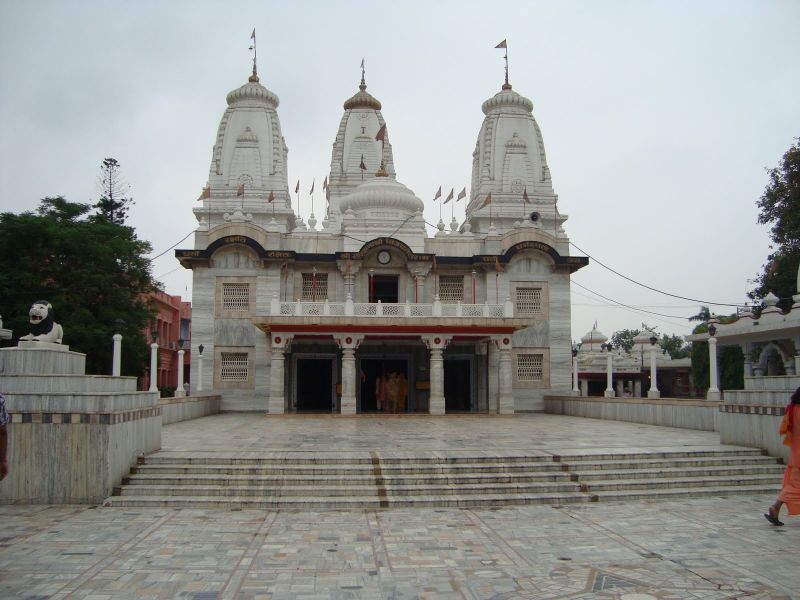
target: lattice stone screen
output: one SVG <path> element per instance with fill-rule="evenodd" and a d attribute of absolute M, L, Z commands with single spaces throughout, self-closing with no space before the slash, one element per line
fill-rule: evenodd
<path fill-rule="evenodd" d="M 222 306 L 224 310 L 239 311 L 249 311 L 249 283 L 222 283 Z"/>
<path fill-rule="evenodd" d="M 520 381 L 543 381 L 543 358 L 543 354 L 517 354 L 517 379 Z"/>
<path fill-rule="evenodd" d="M 248 377 L 248 354 L 239 352 L 231 353 L 223 352 L 221 355 L 221 364 L 220 381 L 247 381 Z"/>
<path fill-rule="evenodd" d="M 515 313 L 519 315 L 543 315 L 542 294 L 542 288 L 538 287 L 516 287 L 516 294 Z"/>
<path fill-rule="evenodd" d="M 328 273 L 318 273 L 315 275 L 312 273 L 302 273 L 302 294 L 301 299 L 305 301 L 311 301 L 324 302 L 328 297 Z"/>
<path fill-rule="evenodd" d="M 441 275 L 439 279 L 439 293 L 440 301 L 444 303 L 452 303 L 463 302 L 464 294 L 464 279 L 462 276 L 450 275 Z"/>

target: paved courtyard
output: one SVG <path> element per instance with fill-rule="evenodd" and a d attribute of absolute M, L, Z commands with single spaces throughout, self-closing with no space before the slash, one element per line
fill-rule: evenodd
<path fill-rule="evenodd" d="M 800 598 L 800 518 L 787 519 L 785 528 L 772 528 L 761 515 L 772 495 L 622 503 L 514 507 L 486 510 L 429 509 L 337 512 L 230 511 L 174 509 L 132 509 L 79 506 L 0 506 L 0 598 L 135 598 L 204 600 L 218 598 L 307 599 L 514 598 L 618 598 L 630 600 L 699 598 Z M 403 418 L 266 417 L 258 415 L 223 415 L 164 427 L 163 447 L 168 451 L 252 452 L 276 450 L 359 451 L 369 448 L 404 451 L 432 451 L 538 449 L 548 452 L 720 446 L 714 433 L 554 416 Z"/>

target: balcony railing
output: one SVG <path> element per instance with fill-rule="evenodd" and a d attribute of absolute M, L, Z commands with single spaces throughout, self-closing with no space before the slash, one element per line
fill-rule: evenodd
<path fill-rule="evenodd" d="M 469 318 L 509 318 L 514 316 L 514 304 L 509 300 L 501 304 L 467 304 L 461 303 L 451 304 L 443 303 L 437 300 L 432 303 L 383 303 L 379 301 L 375 303 L 356 303 L 349 298 L 344 302 L 310 302 L 306 301 L 282 302 L 274 297 L 270 304 L 270 316 L 310 316 L 351 317 L 427 318 L 436 317 Z"/>

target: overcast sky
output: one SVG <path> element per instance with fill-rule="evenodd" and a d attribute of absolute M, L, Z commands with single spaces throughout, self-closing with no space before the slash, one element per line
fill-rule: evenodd
<path fill-rule="evenodd" d="M 382 102 L 392 141 L 398 178 L 426 202 L 426 220 L 435 224 L 439 215 L 431 200 L 437 188 L 469 186 L 472 153 L 483 116 L 480 103 L 499 91 L 503 76 L 502 52 L 493 46 L 508 39 L 511 84 L 534 102 L 534 114 L 541 128 L 560 210 L 570 216 L 564 229 L 581 250 L 628 277 L 667 292 L 707 302 L 741 303 L 770 250 L 766 227 L 758 225 L 756 202 L 767 182 L 765 167 L 774 167 L 800 132 L 800 2 L 775 0 L 707 2 L 578 1 L 434 2 L 113 2 L 0 2 L 0 211 L 34 210 L 42 197 L 62 194 L 72 201 L 96 202 L 101 160 L 115 156 L 136 200 L 128 221 L 158 254 L 191 233 L 196 225 L 191 210 L 208 176 L 211 152 L 227 92 L 245 83 L 250 70 L 249 33 L 257 29 L 261 83 L 280 96 L 279 117 L 288 147 L 290 188 L 298 178 L 305 189 L 329 173 L 331 148 L 343 110 L 342 103 L 358 89 L 360 60 L 365 56 L 369 91 Z M 654 324 L 661 333 L 687 334 L 701 303 L 673 298 L 638 287 L 593 262 L 573 276 L 572 310 L 573 338 L 580 338 L 596 322 L 603 333 Z M 191 273 L 181 269 L 171 250 L 153 262 L 153 273 L 170 293 L 191 297 Z M 641 309 L 617 308 L 610 299 Z M 192 248 L 191 235 L 177 247 Z M 733 308 L 711 307 L 722 314 Z M 455 215 L 463 219 L 463 202 Z"/>

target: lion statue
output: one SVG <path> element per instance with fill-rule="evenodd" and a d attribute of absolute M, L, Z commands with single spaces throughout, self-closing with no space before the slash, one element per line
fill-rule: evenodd
<path fill-rule="evenodd" d="M 48 342 L 62 344 L 63 330 L 61 325 L 54 322 L 52 314 L 52 306 L 47 300 L 37 300 L 32 305 L 29 312 L 30 333 L 19 338 L 19 340 Z"/>

